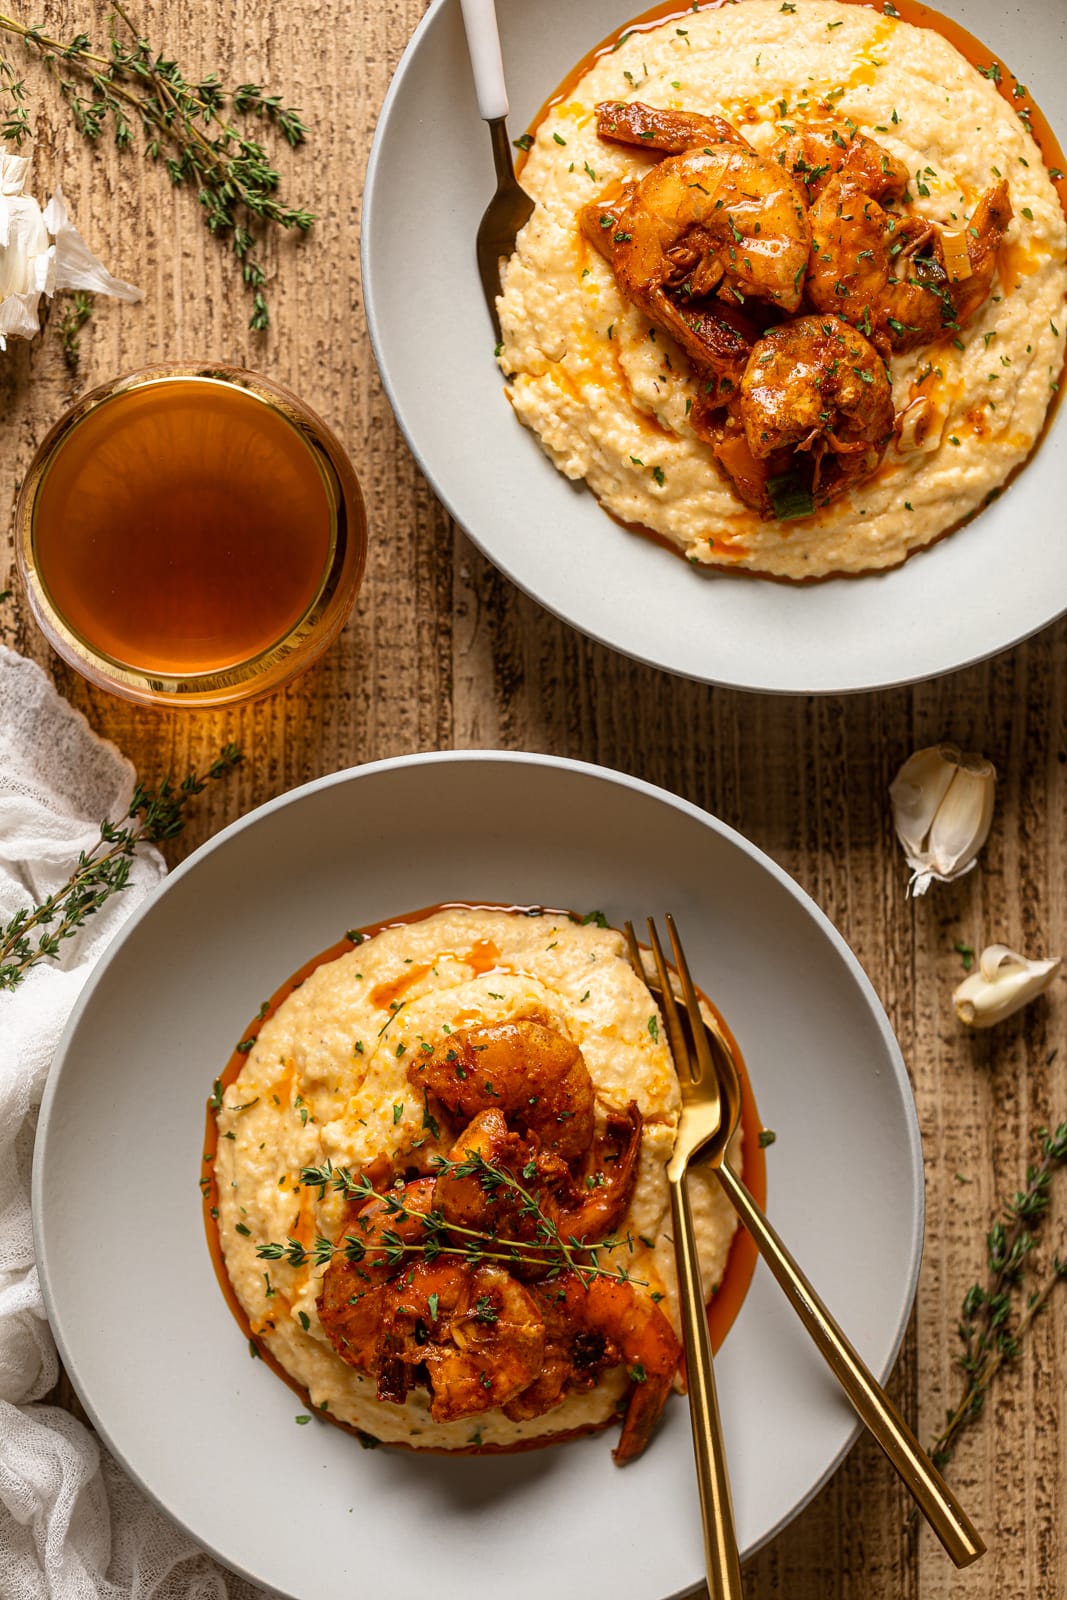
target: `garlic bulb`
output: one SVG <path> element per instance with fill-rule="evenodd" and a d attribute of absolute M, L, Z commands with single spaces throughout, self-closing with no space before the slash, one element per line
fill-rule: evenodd
<path fill-rule="evenodd" d="M 992 1026 L 1019 1010 L 1047 988 L 1062 963 L 1062 958 L 1031 960 L 1000 944 L 987 947 L 981 954 L 977 968 L 954 991 L 953 999 L 959 1019 L 969 1027 L 983 1028 Z"/>
<path fill-rule="evenodd" d="M 933 880 L 950 881 L 969 871 L 988 835 L 992 819 L 996 773 L 992 764 L 979 755 L 965 754 L 950 743 L 919 750 L 904 763 L 890 787 L 895 829 L 913 873 L 909 884 L 914 895 L 924 894 Z"/>
<path fill-rule="evenodd" d="M 37 310 L 41 296 L 51 297 L 58 289 L 77 289 L 106 294 L 125 301 L 139 301 L 142 291 L 113 277 L 90 250 L 70 220 L 59 187 L 43 212 L 36 199 L 23 193 L 30 158 L 0 152 L 0 350 L 5 349 L 8 337 L 31 338 L 39 329 Z"/>

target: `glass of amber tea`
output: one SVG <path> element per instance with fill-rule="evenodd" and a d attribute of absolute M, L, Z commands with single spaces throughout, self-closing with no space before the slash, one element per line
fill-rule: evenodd
<path fill-rule="evenodd" d="M 337 439 L 315 413 L 282 387 L 252 372 L 203 364 L 167 364 L 125 376 L 80 398 L 42 442 L 23 486 L 16 514 L 17 559 L 36 619 L 56 651 L 86 678 L 127 699 L 158 705 L 202 707 L 257 696 L 279 687 L 309 665 L 337 636 L 355 600 L 366 560 L 366 515 L 356 475 Z"/>

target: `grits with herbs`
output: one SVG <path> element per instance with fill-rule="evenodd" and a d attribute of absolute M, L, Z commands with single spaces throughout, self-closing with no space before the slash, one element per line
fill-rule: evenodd
<path fill-rule="evenodd" d="M 584 480 L 614 517 L 656 531 L 696 562 L 800 579 L 893 566 L 983 506 L 1035 447 L 1064 366 L 1065 216 L 1034 139 L 992 82 L 937 32 L 840 0 L 746 0 L 627 34 L 592 65 L 538 126 L 520 179 L 537 205 L 504 272 L 499 360 L 515 411 L 564 475 Z"/>
<path fill-rule="evenodd" d="M 561 915 L 453 908 L 381 931 L 313 972 L 263 1023 L 239 1075 L 220 1096 L 216 1166 L 219 1235 L 227 1272 L 256 1339 L 305 1390 L 315 1408 L 384 1442 L 441 1450 L 515 1449 L 603 1426 L 623 1409 L 618 1462 L 640 1454 L 678 1374 L 676 1283 L 666 1174 L 681 1101 L 657 1006 L 628 963 L 620 933 Z M 709 1292 L 722 1278 L 735 1223 L 715 1181 L 696 1172 L 690 1180 L 704 1283 Z"/>

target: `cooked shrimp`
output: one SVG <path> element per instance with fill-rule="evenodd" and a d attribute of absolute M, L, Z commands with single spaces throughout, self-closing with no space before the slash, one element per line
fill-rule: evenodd
<path fill-rule="evenodd" d="M 695 403 L 689 419 L 695 434 L 709 446 L 741 501 L 768 518 L 775 514 L 768 487 L 773 478 L 790 472 L 793 464 L 792 452 L 783 451 L 766 458 L 757 458 L 751 453 L 736 407 L 711 409 Z"/>
<path fill-rule="evenodd" d="M 565 1241 L 592 1244 L 606 1237 L 618 1224 L 626 1213 L 636 1180 L 643 1119 L 636 1103 L 631 1101 L 625 1111 L 608 1111 L 604 1131 L 595 1138 L 582 1172 L 573 1184 L 568 1182 L 565 1190 L 543 1202 L 542 1207 Z"/>
<path fill-rule="evenodd" d="M 542 1151 L 508 1130 L 503 1114 L 493 1109 L 479 1114 L 459 1137 L 449 1155 L 450 1167 L 436 1181 L 433 1206 L 447 1226 L 479 1229 L 506 1243 L 544 1245 L 552 1239 L 551 1228 L 568 1244 L 592 1246 L 607 1236 L 625 1216 L 636 1178 L 643 1118 L 633 1101 L 625 1111 L 608 1110 L 603 1131 L 597 1133 L 576 1177 L 558 1153 Z M 543 1276 L 551 1264 L 536 1257 L 519 1259 L 510 1269 L 522 1279 Z M 474 1157 L 488 1164 L 494 1171 L 467 1170 Z M 499 1180 L 498 1173 L 510 1174 L 516 1181 L 515 1187 Z M 530 1207 L 529 1194 L 536 1196 L 537 1210 Z"/>
<path fill-rule="evenodd" d="M 505 1183 L 484 1184 L 480 1171 L 446 1170 L 437 1178 L 434 1190 L 434 1205 L 448 1225 L 499 1233 L 502 1223 L 511 1219 L 518 1206 L 519 1198 Z M 517 1134 L 510 1131 L 501 1110 L 491 1109 L 478 1114 L 458 1138 L 448 1155 L 449 1165 L 463 1168 L 475 1158 L 516 1176 L 531 1157 L 530 1145 Z"/>
<path fill-rule="evenodd" d="M 320 1322 L 336 1352 L 349 1364 L 370 1374 L 377 1370 L 379 1337 L 389 1280 L 408 1259 L 397 1246 L 423 1242 L 428 1235 L 424 1217 L 432 1210 L 434 1179 L 420 1179 L 371 1200 L 361 1206 L 343 1234 L 364 1248 L 358 1261 L 342 1253 L 335 1254 L 323 1276 L 317 1306 Z M 397 1398 L 391 1392 L 381 1398 Z"/>
<path fill-rule="evenodd" d="M 741 384 L 740 411 L 749 450 L 759 460 L 785 448 L 806 454 L 811 463 L 811 494 L 822 505 L 877 470 L 892 432 L 894 417 L 891 387 L 881 357 L 865 337 L 837 316 L 806 316 L 770 329 L 754 347 Z"/>
<path fill-rule="evenodd" d="M 677 1372 L 682 1349 L 670 1323 L 658 1304 L 631 1283 L 601 1276 L 587 1282 L 573 1270 L 552 1281 L 532 1286 L 531 1293 L 544 1318 L 545 1343 L 542 1370 L 534 1382 L 505 1406 L 506 1414 L 516 1421 L 537 1416 L 555 1407 L 569 1390 L 592 1388 L 601 1369 L 625 1365 L 633 1383 L 620 1439 L 613 1456 L 620 1466 L 640 1454 L 648 1442 Z"/>
<path fill-rule="evenodd" d="M 982 196 L 967 226 L 964 237 L 970 274 L 958 275 L 944 247 L 943 236 L 938 236 L 941 258 L 949 277 L 949 293 L 955 307 L 957 323 L 963 324 L 979 309 L 989 295 L 996 269 L 998 249 L 1014 214 L 1006 181 L 1001 182 Z"/>
<path fill-rule="evenodd" d="M 431 1414 L 436 1422 L 454 1421 L 505 1404 L 533 1382 L 542 1365 L 546 1330 L 538 1308 L 528 1291 L 499 1267 L 440 1261 L 421 1262 L 394 1280 L 387 1291 L 378 1344 L 378 1360 L 386 1370 L 394 1361 L 409 1369 L 425 1366 L 431 1391 Z"/>
<path fill-rule="evenodd" d="M 902 199 L 910 176 L 905 166 L 875 141 L 858 132 L 854 124 L 819 123 L 799 126 L 784 132 L 768 152 L 769 157 L 785 167 L 804 187 L 810 201 L 818 196 L 835 173 L 842 172 L 857 180 L 869 195 L 876 199 Z"/>
<path fill-rule="evenodd" d="M 620 218 L 638 186 L 636 181 L 614 183 L 608 187 L 597 201 L 591 202 L 582 207 L 578 214 L 579 226 L 586 237 L 610 264 L 614 263 L 615 235 L 620 229 Z"/>
<path fill-rule="evenodd" d="M 817 310 L 832 312 L 861 328 L 883 352 L 913 350 L 960 326 L 984 302 L 992 285 L 998 246 L 1013 215 L 1007 185 L 1003 181 L 983 196 L 966 231 L 965 263 L 961 251 L 953 274 L 947 269 L 944 236 L 937 224 L 918 215 L 900 216 L 884 210 L 857 179 L 842 171 L 829 180 L 812 207 L 812 249 L 806 287 L 807 298 Z"/>
<path fill-rule="evenodd" d="M 657 152 L 673 154 L 717 144 L 734 144 L 750 150 L 749 144 L 730 122 L 720 116 L 652 107 L 641 102 L 609 101 L 597 105 L 597 135 L 604 141 L 636 146 Z"/>
<path fill-rule="evenodd" d="M 520 1019 L 471 1027 L 453 1032 L 430 1054 L 412 1062 L 407 1071 L 410 1082 L 434 1094 L 448 1110 L 469 1119 L 485 1109 L 496 1108 L 521 1129 L 538 1137 L 541 1147 L 570 1161 L 588 1150 L 594 1131 L 594 1097 L 592 1081 L 579 1046 L 554 1028 L 535 1018 Z"/>
<path fill-rule="evenodd" d="M 748 150 L 724 145 L 667 158 L 640 180 L 615 229 L 613 265 L 622 292 L 652 318 L 674 332 L 681 319 L 667 291 L 679 291 L 685 298 L 716 294 L 728 303 L 744 305 L 750 297 L 792 312 L 798 307 L 809 252 L 810 230 L 802 196 L 791 176 L 780 166 Z"/>
<path fill-rule="evenodd" d="M 710 383 L 709 393 L 728 395 L 736 391 L 757 330 L 739 308 L 721 304 L 688 305 L 684 292 L 665 299 L 658 320 L 672 334 L 693 363 L 702 382 Z M 637 185 L 631 183 L 619 186 L 613 198 L 610 193 L 583 207 L 578 215 L 579 226 L 586 237 L 613 267 L 618 242 L 625 242 L 626 234 L 621 219 Z"/>

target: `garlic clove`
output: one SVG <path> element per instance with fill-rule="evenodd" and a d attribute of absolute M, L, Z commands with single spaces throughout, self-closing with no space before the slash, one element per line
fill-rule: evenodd
<path fill-rule="evenodd" d="M 992 764 L 979 755 L 963 754 L 955 745 L 946 743 L 916 751 L 902 766 L 889 788 L 895 828 L 913 875 L 909 884 L 914 895 L 924 894 L 933 880 L 951 881 L 969 871 L 989 834 L 993 813 L 996 773 Z"/>
<path fill-rule="evenodd" d="M 7 337 L 32 338 L 39 330 L 38 306 L 40 298 L 39 290 L 25 293 L 10 294 L 0 302 L 0 350 L 4 349 L 4 342 Z"/>
<path fill-rule="evenodd" d="M 976 970 L 967 976 L 954 992 L 953 999 L 959 1020 L 967 1026 L 977 1028 L 991 1027 L 1021 1009 L 1046 989 L 1062 964 L 1062 958 L 1031 960 L 998 943 L 983 950 Z"/>
<path fill-rule="evenodd" d="M 42 294 L 50 298 L 59 288 L 82 289 L 127 301 L 141 299 L 140 290 L 113 277 L 90 250 L 70 220 L 60 188 L 42 212 L 37 200 L 23 192 L 29 167 L 29 158 L 0 153 L 0 351 L 5 350 L 8 337 L 31 338 L 38 330 L 38 304 Z"/>
<path fill-rule="evenodd" d="M 54 241 L 56 267 L 55 284 L 56 289 L 76 289 L 105 294 L 122 301 L 133 302 L 142 299 L 142 291 L 130 284 L 113 277 L 89 248 L 71 220 L 59 185 L 44 209 L 43 221 Z"/>
<path fill-rule="evenodd" d="M 20 196 L 23 191 L 30 163 L 29 156 L 19 156 L 12 153 L 0 152 L 0 196 Z M 2 212 L 0 212 L 0 244 L 6 242 L 2 230 L 4 225 Z"/>

